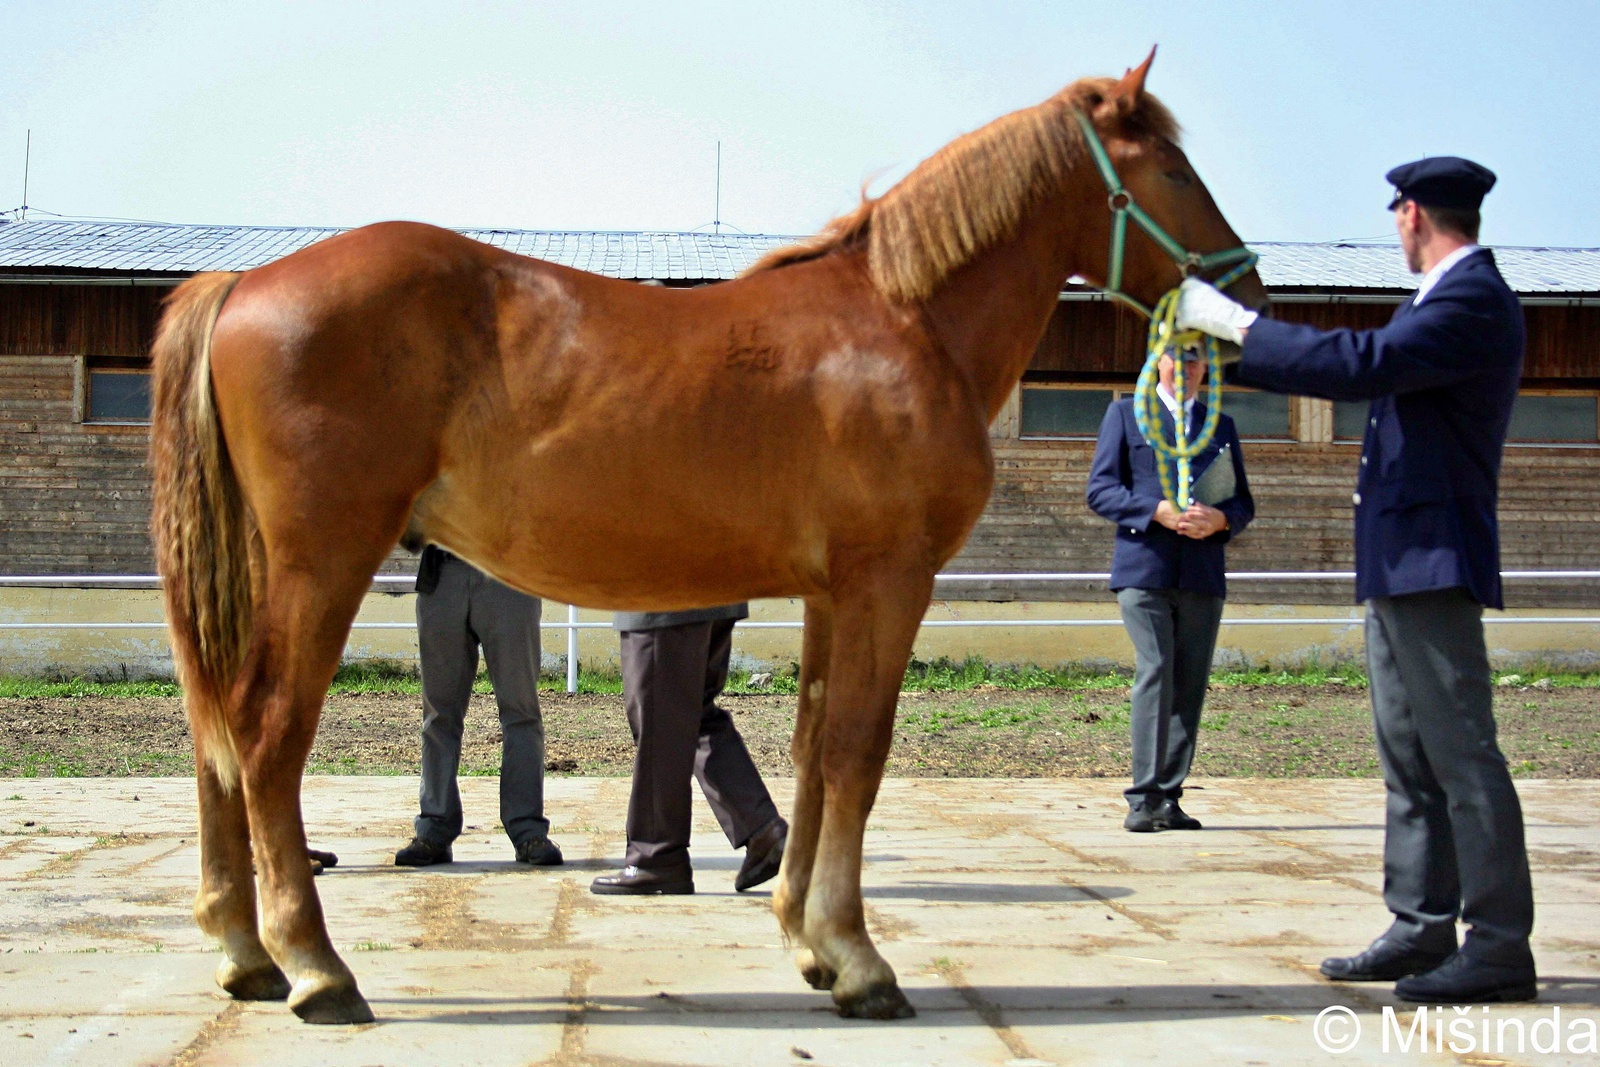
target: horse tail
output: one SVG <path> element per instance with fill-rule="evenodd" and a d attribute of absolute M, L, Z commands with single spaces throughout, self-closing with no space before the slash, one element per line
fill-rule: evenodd
<path fill-rule="evenodd" d="M 211 336 L 221 308 L 240 277 L 239 273 L 200 273 L 178 287 L 166 301 L 152 350 L 153 378 L 150 460 L 154 472 L 152 532 L 170 639 L 197 755 L 209 764 L 226 790 L 238 780 L 239 754 L 226 718 L 226 700 L 242 664 L 252 629 L 252 590 L 249 555 L 250 523 L 217 416 L 211 378 Z"/>

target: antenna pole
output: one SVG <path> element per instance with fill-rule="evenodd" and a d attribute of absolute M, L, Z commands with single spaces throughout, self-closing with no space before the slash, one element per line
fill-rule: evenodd
<path fill-rule="evenodd" d="M 716 143 L 716 167 L 714 221 L 714 233 L 720 233 L 720 171 L 721 143 L 719 139 Z"/>
<path fill-rule="evenodd" d="M 31 160 L 31 128 L 26 132 L 24 184 L 22 203 L 19 213 L 19 219 L 25 219 L 28 202 L 28 183 Z"/>

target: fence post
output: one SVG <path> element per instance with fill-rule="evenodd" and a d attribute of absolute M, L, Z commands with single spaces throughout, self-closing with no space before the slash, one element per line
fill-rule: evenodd
<path fill-rule="evenodd" d="M 574 605 L 568 605 L 567 614 L 567 682 L 566 691 L 570 694 L 577 693 L 579 672 L 578 657 L 578 630 L 575 625 L 578 621 L 578 608 Z"/>

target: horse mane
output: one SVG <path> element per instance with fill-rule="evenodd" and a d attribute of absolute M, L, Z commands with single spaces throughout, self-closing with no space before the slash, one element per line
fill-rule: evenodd
<path fill-rule="evenodd" d="M 1040 199 L 1057 189 L 1085 154 L 1083 135 L 1071 112 L 1081 109 L 1102 131 L 1114 127 L 1121 137 L 1178 140 L 1179 128 L 1171 113 L 1152 95 L 1141 92 L 1133 101 L 1116 94 L 1117 78 L 1082 78 L 1038 105 L 1010 113 L 943 146 L 878 199 L 864 197 L 856 209 L 831 221 L 815 236 L 767 254 L 744 272 L 744 276 L 818 258 L 835 251 L 865 248 L 869 274 L 876 289 L 890 301 L 913 302 L 928 299 L 944 279 L 984 251 L 1015 236 L 1023 217 Z"/>

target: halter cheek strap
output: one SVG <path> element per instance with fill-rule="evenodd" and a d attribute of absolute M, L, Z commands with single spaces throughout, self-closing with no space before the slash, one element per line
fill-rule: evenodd
<path fill-rule="evenodd" d="M 1214 268 L 1231 264 L 1236 266 L 1212 283 L 1219 289 L 1225 289 L 1254 268 L 1258 257 L 1246 245 L 1205 254 L 1189 251 L 1138 205 L 1134 197 L 1124 186 L 1094 125 L 1084 112 L 1076 109 L 1073 113 L 1082 130 L 1091 155 L 1108 189 L 1108 206 L 1112 214 L 1111 239 L 1106 284 L 1102 290 L 1110 297 L 1151 318 L 1153 311 L 1121 289 L 1128 222 L 1129 217 L 1177 263 L 1185 276 L 1196 275 Z"/>
<path fill-rule="evenodd" d="M 1235 265 L 1212 283 L 1219 289 L 1227 288 L 1255 267 L 1258 257 L 1246 246 L 1204 254 L 1192 252 L 1173 238 L 1137 204 L 1122 182 L 1091 120 L 1081 111 L 1073 111 L 1096 165 L 1108 189 L 1108 206 L 1112 214 L 1109 260 L 1104 293 L 1150 319 L 1146 360 L 1135 388 L 1134 407 L 1137 426 L 1158 457 L 1156 465 L 1166 499 L 1181 511 L 1190 506 L 1191 460 L 1202 453 L 1212 441 L 1221 410 L 1222 370 L 1220 345 L 1215 338 L 1197 331 L 1179 331 L 1176 325 L 1178 288 L 1166 292 L 1153 310 L 1121 290 L 1128 219 L 1132 220 L 1178 264 L 1185 277 L 1230 264 Z M 1183 350 L 1198 346 L 1206 352 L 1210 373 L 1206 418 L 1193 442 L 1187 436 Z M 1160 357 L 1170 353 L 1175 363 L 1174 386 L 1175 390 L 1174 433 L 1171 441 L 1165 438 L 1159 416 L 1162 405 L 1157 392 Z"/>

